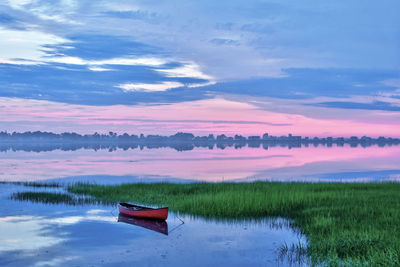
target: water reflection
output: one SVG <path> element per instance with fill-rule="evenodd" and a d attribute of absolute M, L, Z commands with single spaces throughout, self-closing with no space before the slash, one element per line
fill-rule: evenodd
<path fill-rule="evenodd" d="M 181 152 L 168 148 L 136 150 L 119 150 L 111 152 L 104 150 L 95 151 L 82 149 L 75 151 L 62 151 L 58 150 L 38 153 L 21 151 L 0 153 L 0 181 L 9 181 L 46 180 L 58 178 L 64 179 L 68 177 L 77 181 L 91 178 L 93 182 L 105 183 L 110 182 L 136 182 L 142 179 L 149 181 L 153 179 L 164 180 L 175 179 L 209 181 L 219 181 L 238 180 L 242 181 L 263 180 L 294 181 L 329 181 L 341 179 L 351 181 L 400 180 L 400 146 L 355 148 L 349 146 L 339 147 L 332 147 L 321 146 L 314 147 L 291 149 L 276 147 L 267 150 L 260 148 L 245 147 L 240 149 L 229 147 L 223 150 L 217 149 L 199 148 L 189 151 Z"/>
<path fill-rule="evenodd" d="M 29 250 L 39 249 L 44 247 L 56 245 L 64 240 L 62 237 L 58 237 L 50 236 L 46 235 L 46 227 L 43 223 L 43 217 L 35 216 L 30 216 L 27 215 L 23 216 L 8 216 L 0 217 L 0 251 Z"/>
<path fill-rule="evenodd" d="M 14 201 L 8 198 L 12 192 L 27 190 L 23 186 L 7 185 L 0 185 L 0 200 L 2 204 L 0 211 L 0 266 L 58 266 L 62 265 L 97 266 L 187 266 L 210 266 L 221 265 L 252 266 L 256 265 L 285 266 L 289 264 L 288 259 L 279 259 L 280 248 L 285 244 L 306 244 L 306 238 L 291 228 L 285 219 L 267 219 L 255 222 L 249 221 L 217 222 L 183 215 L 184 225 L 173 213 L 168 219 L 168 226 L 175 230 L 166 235 L 140 227 L 134 227 L 130 224 L 117 222 L 117 207 L 94 205 L 81 206 L 53 205 Z M 163 225 L 159 223 L 158 228 L 163 229 Z"/>
<path fill-rule="evenodd" d="M 168 235 L 168 223 L 165 221 L 147 219 L 143 219 L 132 217 L 127 216 L 119 213 L 118 218 L 118 222 L 123 222 L 129 224 L 138 226 L 167 235 Z"/>
<path fill-rule="evenodd" d="M 199 143 L 201 144 L 182 142 L 184 143 L 176 143 L 166 144 L 150 142 L 142 144 L 133 143 L 59 143 L 45 142 L 41 143 L 34 140 L 32 142 L 26 141 L 18 143 L 0 143 L 0 152 L 16 151 L 35 152 L 48 152 L 56 150 L 69 151 L 76 151 L 80 149 L 99 150 L 107 150 L 111 152 L 119 150 L 151 149 L 170 148 L 179 151 L 189 151 L 198 148 L 206 148 L 210 150 L 217 149 L 225 149 L 231 147 L 235 149 L 241 149 L 246 147 L 255 148 L 261 148 L 267 150 L 276 147 L 283 147 L 289 149 L 307 147 L 311 146 L 316 147 L 322 146 L 331 147 L 340 147 L 349 146 L 353 148 L 362 147 L 364 148 L 372 146 L 386 147 L 388 146 L 399 145 L 400 141 L 397 139 L 380 142 L 376 141 L 374 143 L 357 141 L 353 142 L 349 141 L 347 143 L 343 142 L 335 143 L 327 143 L 325 139 L 323 142 L 316 140 L 318 141 L 294 142 L 263 142 L 260 140 L 252 141 L 236 142 L 233 140 L 226 142 Z"/>
<path fill-rule="evenodd" d="M 63 150 L 77 150 L 81 148 L 97 150 L 102 149 L 107 149 L 111 151 L 119 149 L 127 150 L 140 148 L 141 150 L 145 148 L 151 149 L 156 148 L 172 148 L 178 151 L 186 151 L 201 147 L 212 149 L 224 149 L 227 147 L 242 148 L 246 146 L 256 148 L 262 147 L 267 150 L 270 147 L 278 147 L 296 148 L 312 146 L 318 147 L 320 145 L 331 147 L 335 146 L 340 147 L 347 145 L 354 147 L 363 146 L 361 147 L 377 146 L 382 147 L 396 145 L 400 145 L 400 138 L 382 137 L 376 138 L 364 136 L 360 138 L 353 136 L 349 138 L 339 137 L 315 137 L 311 138 L 307 137 L 289 135 L 287 136 L 273 136 L 266 133 L 262 136 L 251 136 L 245 137 L 240 135 L 230 136 L 223 134 L 216 136 L 210 134 L 207 136 L 196 136 L 191 133 L 186 133 L 180 132 L 170 136 L 152 135 L 130 135 L 126 133 L 119 135 L 115 133 L 103 134 L 81 135 L 76 133 L 65 133 L 59 134 L 48 132 L 35 131 L 37 132 L 12 133 L 0 132 L 0 151 L 6 151 L 10 150 L 15 151 L 21 150 L 31 152 L 35 152 L 50 151 L 58 149 Z"/>

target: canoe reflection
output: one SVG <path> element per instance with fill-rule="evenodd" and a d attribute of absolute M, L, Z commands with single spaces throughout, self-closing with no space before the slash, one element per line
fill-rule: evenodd
<path fill-rule="evenodd" d="M 168 235 L 168 225 L 166 221 L 156 220 L 138 218 L 127 216 L 123 214 L 120 213 L 118 217 L 118 222 L 122 222 L 138 226 L 143 227 L 147 229 L 155 231 L 163 234 Z"/>

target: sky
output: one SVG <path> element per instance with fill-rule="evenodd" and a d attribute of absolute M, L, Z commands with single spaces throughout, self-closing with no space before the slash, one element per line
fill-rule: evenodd
<path fill-rule="evenodd" d="M 36 130 L 58 132 L 72 131 L 82 133 L 105 132 L 157 134 L 167 135 L 182 131 L 198 134 L 221 133 L 251 135 L 260 135 L 266 132 L 276 135 L 295 134 L 313 136 L 338 136 L 363 135 L 400 137 L 400 21 L 397 14 L 400 9 L 400 2 L 396 0 L 370 1 L 292 1 L 286 0 L 250 1 L 161 1 L 17 0 L 0 0 L 0 131 L 29 131 Z"/>

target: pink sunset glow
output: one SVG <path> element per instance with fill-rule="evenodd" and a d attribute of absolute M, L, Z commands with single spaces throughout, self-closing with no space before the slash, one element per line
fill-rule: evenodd
<path fill-rule="evenodd" d="M 306 136 L 336 136 L 367 135 L 372 137 L 385 136 L 399 137 L 400 125 L 397 118 L 391 121 L 386 120 L 391 116 L 389 112 L 366 111 L 365 118 L 353 117 L 350 110 L 345 118 L 325 119 L 307 116 L 300 113 L 308 107 L 299 107 L 299 114 L 286 114 L 262 109 L 252 104 L 218 98 L 180 103 L 159 105 L 145 105 L 127 106 L 123 105 L 105 106 L 85 106 L 59 103 L 46 101 L 9 98 L 0 98 L 0 116 L 1 130 L 14 131 L 40 131 L 91 133 L 95 132 L 106 133 L 113 131 L 118 133 L 145 134 L 154 134 L 169 135 L 180 131 L 193 133 L 199 135 L 213 133 L 252 135 L 260 135 L 267 132 L 273 135 L 285 135 L 289 133 Z"/>

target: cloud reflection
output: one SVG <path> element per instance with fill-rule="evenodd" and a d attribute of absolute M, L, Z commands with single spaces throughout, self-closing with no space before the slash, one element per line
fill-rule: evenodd
<path fill-rule="evenodd" d="M 352 172 L 356 177 L 342 176 L 346 178 L 361 178 L 369 176 L 380 178 L 388 177 L 387 170 L 394 170 L 390 173 L 393 178 L 400 173 L 399 166 L 400 146 L 384 147 L 352 148 L 348 146 L 327 148 L 322 146 L 294 149 L 275 147 L 265 150 L 261 148 L 251 148 L 245 147 L 240 149 L 228 148 L 223 150 L 199 148 L 189 151 L 181 152 L 168 148 L 136 150 L 119 150 L 112 152 L 102 150 L 96 151 L 88 150 L 43 152 L 37 153 L 33 160 L 30 152 L 9 152 L 0 154 L 0 180 L 11 181 L 44 180 L 68 177 L 76 177 L 76 179 L 99 175 L 99 179 L 104 176 L 109 177 L 105 180 L 119 182 L 118 177 L 123 176 L 125 182 L 156 178 L 156 180 L 175 178 L 189 180 L 216 182 L 234 180 L 266 180 L 297 181 L 301 180 L 316 181 L 323 179 L 334 179 L 344 172 Z M 380 169 L 380 175 L 374 172 Z M 78 221 L 82 218 L 74 218 Z"/>
<path fill-rule="evenodd" d="M 36 250 L 47 247 L 50 247 L 63 242 L 67 240 L 61 232 L 57 235 L 52 235 L 48 233 L 50 228 L 76 224 L 87 221 L 106 222 L 114 222 L 117 220 L 110 216 L 108 210 L 91 209 L 86 212 L 86 214 L 74 216 L 57 216 L 51 217 L 22 215 L 16 216 L 12 216 L 0 217 L 0 252 L 19 250 Z M 52 263 L 48 262 L 37 265 L 53 265 Z M 57 259 L 54 263 L 60 263 Z M 101 216 L 101 214 L 106 214 L 106 216 Z"/>
<path fill-rule="evenodd" d="M 7 217 L 0 217 L 0 252 L 18 250 L 31 250 L 51 246 L 62 242 L 66 239 L 49 235 L 46 235 L 46 221 L 44 217 L 30 216 L 9 216 Z"/>

